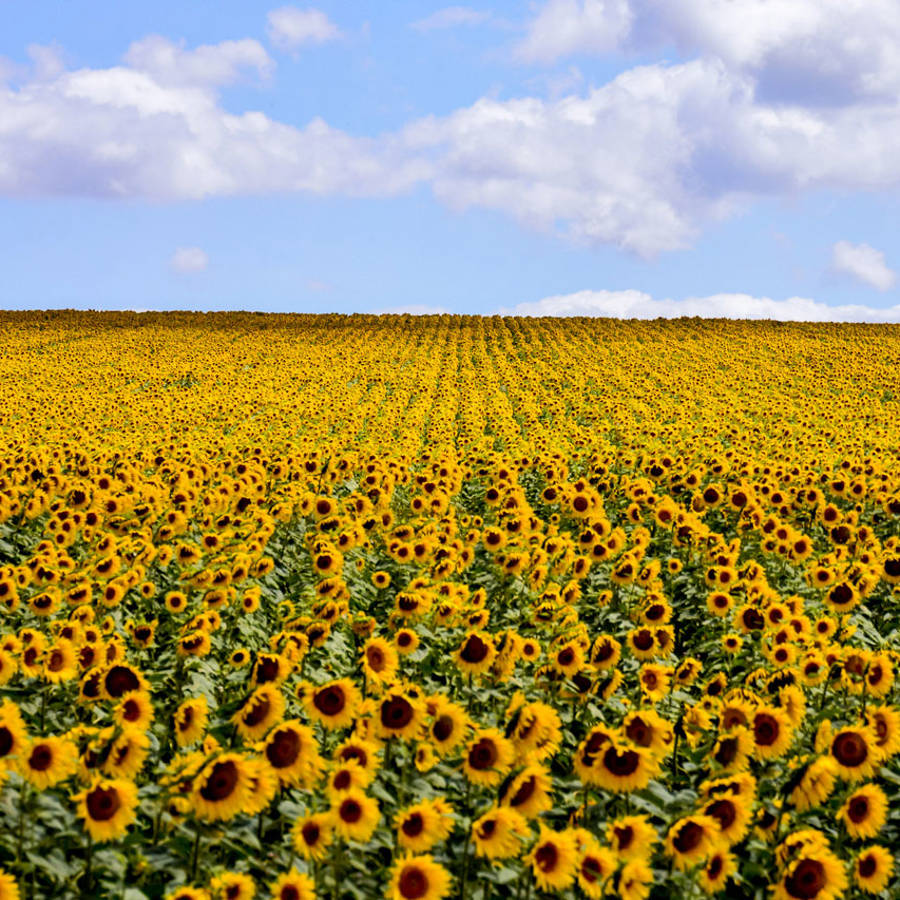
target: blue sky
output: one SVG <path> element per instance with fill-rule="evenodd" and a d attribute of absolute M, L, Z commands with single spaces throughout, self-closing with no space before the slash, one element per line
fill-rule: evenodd
<path fill-rule="evenodd" d="M 900 6 L 891 0 L 641 0 L 566 0 L 448 7 L 420 2 L 280 6 L 245 2 L 37 2 L 4 4 L 0 39 L 0 307 L 11 308 L 236 309 L 357 312 L 394 310 L 643 316 L 689 314 L 900 321 L 897 142 L 900 133 Z"/>

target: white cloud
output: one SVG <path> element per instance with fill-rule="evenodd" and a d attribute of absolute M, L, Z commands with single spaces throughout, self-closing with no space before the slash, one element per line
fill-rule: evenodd
<path fill-rule="evenodd" d="M 701 298 L 669 299 L 654 299 L 651 295 L 637 290 L 601 291 L 584 290 L 576 293 L 547 297 L 535 302 L 523 302 L 513 307 L 498 310 L 498 314 L 536 317 L 549 316 L 611 317 L 644 319 L 690 317 L 821 322 L 900 322 L 900 305 L 883 308 L 855 305 L 833 306 L 807 298 L 795 297 L 779 300 L 742 294 L 717 294 Z"/>
<path fill-rule="evenodd" d="M 208 267 L 209 259 L 207 254 L 200 247 L 179 247 L 174 253 L 170 261 L 170 265 L 173 270 L 181 274 L 195 273 L 203 271 Z"/>
<path fill-rule="evenodd" d="M 341 34 L 337 26 L 332 23 L 324 12 L 313 8 L 302 9 L 291 6 L 284 6 L 269 12 L 267 18 L 268 24 L 267 31 L 269 38 L 274 45 L 282 49 L 294 49 L 307 44 L 320 44 L 339 38 Z"/>
<path fill-rule="evenodd" d="M 513 51 L 522 61 L 547 63 L 578 53 L 641 52 L 675 46 L 684 53 L 719 58 L 731 69 L 754 76 L 760 98 L 811 105 L 838 105 L 863 97 L 890 99 L 900 86 L 900 5 L 894 0 L 665 0 L 547 0 L 529 23 L 526 35 Z"/>
<path fill-rule="evenodd" d="M 732 69 L 720 59 L 700 59 L 677 65 L 640 65 L 586 94 L 550 98 L 484 99 L 446 115 L 421 118 L 393 133 L 357 138 L 314 118 L 302 129 L 273 120 L 261 112 L 230 113 L 223 105 L 217 89 L 248 71 L 266 74 L 272 63 L 256 41 L 232 41 L 191 50 L 158 37 L 133 43 L 124 64 L 105 69 L 56 70 L 52 62 L 0 86 L 0 196 L 66 195 L 167 200 L 250 194 L 305 192 L 320 195 L 387 196 L 427 184 L 439 200 L 454 209 L 481 208 L 502 212 L 527 226 L 586 244 L 608 244 L 645 256 L 689 246 L 703 228 L 762 196 L 792 195 L 807 190 L 889 190 L 900 186 L 900 101 L 867 100 L 830 109 L 761 101 L 752 75 Z"/>
<path fill-rule="evenodd" d="M 450 6 L 438 10 L 425 18 L 412 23 L 410 27 L 420 31 L 428 31 L 451 28 L 461 26 L 470 26 L 485 23 L 490 17 L 490 13 L 463 6 Z"/>
<path fill-rule="evenodd" d="M 629 0 L 548 0 L 530 24 L 526 37 L 515 47 L 515 55 L 524 62 L 552 62 L 560 57 L 576 53 L 607 53 L 616 49 L 626 41 L 631 28 L 633 14 Z"/>
<path fill-rule="evenodd" d="M 854 244 L 842 240 L 834 244 L 832 250 L 832 265 L 836 271 L 848 274 L 861 282 L 881 291 L 889 290 L 896 283 L 896 273 L 888 267 L 885 261 L 884 253 L 866 244 Z"/>
<path fill-rule="evenodd" d="M 131 44 L 123 59 L 129 67 L 152 77 L 156 83 L 166 85 L 224 85 L 237 81 L 244 69 L 253 69 L 262 77 L 269 76 L 275 65 L 259 41 L 248 39 L 227 41 L 214 45 L 205 45 L 189 50 L 161 36 L 152 35 Z"/>

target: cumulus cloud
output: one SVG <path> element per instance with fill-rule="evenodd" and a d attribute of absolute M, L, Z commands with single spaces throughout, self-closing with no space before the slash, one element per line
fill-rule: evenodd
<path fill-rule="evenodd" d="M 717 294 L 704 297 L 679 299 L 655 299 L 649 294 L 637 290 L 601 291 L 584 290 L 574 293 L 547 297 L 535 302 L 523 302 L 513 307 L 499 310 L 498 314 L 536 317 L 555 316 L 605 317 L 647 319 L 689 317 L 744 319 L 766 319 L 783 321 L 900 323 L 900 305 L 882 308 L 859 305 L 843 305 L 833 306 L 807 298 L 795 297 L 779 300 L 742 294 Z"/>
<path fill-rule="evenodd" d="M 481 208 L 499 211 L 530 227 L 588 245 L 609 244 L 646 257 L 689 246 L 701 230 L 760 197 L 795 194 L 808 189 L 885 190 L 900 187 L 900 102 L 877 99 L 828 109 L 760 100 L 754 76 L 713 58 L 635 67 L 580 95 L 482 100 L 446 115 L 420 118 L 394 132 L 374 137 L 354 137 L 316 118 L 301 128 L 281 123 L 260 112 L 232 113 L 225 108 L 218 89 L 248 71 L 265 76 L 272 64 L 266 52 L 256 41 L 232 41 L 191 49 L 154 36 L 131 45 L 122 64 L 104 69 L 60 70 L 53 61 L 0 87 L 0 195 L 66 195 L 164 200 L 303 191 L 320 195 L 387 196 L 428 184 L 438 199 L 453 209 Z"/>
<path fill-rule="evenodd" d="M 528 24 L 527 33 L 515 49 L 516 57 L 527 62 L 549 63 L 566 56 L 579 53 L 640 52 L 675 46 L 683 53 L 719 58 L 730 68 L 755 77 L 760 98 L 811 105 L 835 105 L 863 97 L 889 99 L 900 86 L 900 5 L 893 0 L 666 0 L 547 0 Z"/>
<path fill-rule="evenodd" d="M 268 25 L 267 32 L 272 43 L 281 49 L 295 49 L 306 44 L 322 44 L 340 37 L 340 31 L 323 11 L 312 8 L 301 9 L 291 6 L 284 6 L 269 12 L 267 18 Z"/>
<path fill-rule="evenodd" d="M 207 253 L 198 247 L 178 247 L 171 258 L 170 263 L 171 268 L 176 272 L 182 274 L 194 273 L 203 271 L 208 267 L 209 259 Z"/>
<path fill-rule="evenodd" d="M 896 283 L 896 273 L 888 267 L 885 261 L 884 253 L 864 243 L 855 244 L 842 240 L 832 246 L 832 265 L 835 271 L 847 274 L 861 282 L 881 291 L 889 290 Z"/>
<path fill-rule="evenodd" d="M 423 32 L 456 27 L 477 25 L 486 22 L 490 17 L 490 13 L 463 6 L 450 6 L 438 10 L 425 18 L 412 23 L 410 27 Z"/>
<path fill-rule="evenodd" d="M 203 45 L 187 51 L 182 44 L 176 44 L 160 35 L 152 35 L 131 44 L 124 57 L 125 62 L 134 70 L 151 76 L 158 85 L 226 85 L 238 80 L 245 69 L 253 69 L 262 77 L 270 76 L 274 63 L 262 45 L 257 40 L 247 39 L 227 41 L 214 45 Z"/>

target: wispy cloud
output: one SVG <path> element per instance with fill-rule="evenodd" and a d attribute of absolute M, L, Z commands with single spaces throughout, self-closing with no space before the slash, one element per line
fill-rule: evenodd
<path fill-rule="evenodd" d="M 267 33 L 272 43 L 281 49 L 295 49 L 304 45 L 325 43 L 341 37 L 340 31 L 324 12 L 313 8 L 301 8 L 290 6 L 284 6 L 269 12 L 267 18 Z"/>
<path fill-rule="evenodd" d="M 832 250 L 832 265 L 835 271 L 847 274 L 864 284 L 881 291 L 889 290 L 896 282 L 896 273 L 886 265 L 884 253 L 864 243 L 856 244 L 843 240 L 834 244 Z"/>
<path fill-rule="evenodd" d="M 416 30 L 424 32 L 452 28 L 462 26 L 472 26 L 481 24 L 492 18 L 490 13 L 463 6 L 450 6 L 438 10 L 425 18 L 411 23 L 410 27 Z"/>
<path fill-rule="evenodd" d="M 170 260 L 170 265 L 172 270 L 180 274 L 186 274 L 195 273 L 203 271 L 208 267 L 209 259 L 207 253 L 198 247 L 179 247 L 174 253 Z"/>

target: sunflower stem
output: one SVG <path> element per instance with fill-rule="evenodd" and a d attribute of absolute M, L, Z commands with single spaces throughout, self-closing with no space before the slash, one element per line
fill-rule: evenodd
<path fill-rule="evenodd" d="M 193 846 L 191 869 L 191 882 L 195 881 L 196 879 L 199 858 L 199 854 L 201 839 L 201 831 L 199 823 L 195 823 L 195 838 Z"/>
<path fill-rule="evenodd" d="M 16 862 L 21 862 L 23 853 L 25 813 L 27 802 L 28 782 L 23 779 L 22 785 L 20 791 L 19 813 L 17 827 L 17 839 Z"/>
<path fill-rule="evenodd" d="M 40 709 L 39 728 L 42 735 L 44 734 L 47 697 L 47 690 L 45 685 L 41 690 L 41 702 Z"/>
<path fill-rule="evenodd" d="M 93 841 L 90 834 L 87 834 L 86 857 L 84 875 L 84 879 L 85 883 L 84 887 L 85 895 L 89 896 L 91 894 L 92 886 Z"/>

